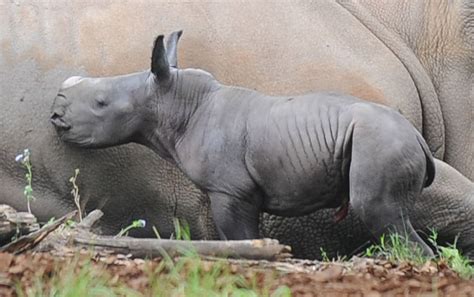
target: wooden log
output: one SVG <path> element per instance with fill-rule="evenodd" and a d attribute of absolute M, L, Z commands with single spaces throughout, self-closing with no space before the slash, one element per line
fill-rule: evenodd
<path fill-rule="evenodd" d="M 7 252 L 17 254 L 24 252 L 33 248 L 44 239 L 53 231 L 70 219 L 76 214 L 76 210 L 53 222 L 45 225 L 40 229 L 25 236 L 23 236 L 16 240 L 0 248 L 0 252 Z"/>
<path fill-rule="evenodd" d="M 20 237 L 21 235 L 28 234 L 35 231 L 39 230 L 39 225 L 35 216 L 27 212 L 18 212 L 13 208 L 9 205 L 1 204 L 0 207 L 0 246 L 10 242 L 13 239 Z"/>
<path fill-rule="evenodd" d="M 65 228 L 58 228 L 57 231 L 50 234 L 34 248 L 34 251 L 39 252 L 53 252 L 59 255 L 65 251 L 69 251 L 75 248 L 73 243 L 73 239 L 79 235 L 77 234 L 84 234 L 84 236 L 94 236 L 94 234 L 90 231 L 94 224 L 103 216 L 103 212 L 99 210 L 94 210 L 85 217 L 80 223 L 76 223 L 72 226 Z"/>
<path fill-rule="evenodd" d="M 171 257 L 181 255 L 187 251 L 193 252 L 203 256 L 238 258 L 260 260 L 279 260 L 291 257 L 291 247 L 279 244 L 278 240 L 270 239 L 242 240 L 234 241 L 189 241 L 158 239 L 146 239 L 123 237 L 117 238 L 110 236 L 83 236 L 86 234 L 81 234 L 73 240 L 75 245 L 88 248 L 92 247 L 97 251 L 113 251 L 114 253 L 129 254 L 133 257 L 147 257 L 151 258 L 161 256 L 165 253 Z"/>
<path fill-rule="evenodd" d="M 103 212 L 100 210 L 96 209 L 91 212 L 84 218 L 83 218 L 81 222 L 77 224 L 77 227 L 81 229 L 81 230 L 90 231 L 94 224 L 98 222 L 101 217 L 103 216 Z"/>
<path fill-rule="evenodd" d="M 91 227 L 98 221 L 103 214 L 100 210 L 96 210 L 91 213 L 73 228 L 65 229 L 50 235 L 34 250 L 39 251 L 50 251 L 52 250 L 60 252 L 64 247 L 71 248 L 85 248 L 94 252 L 108 254 L 112 253 L 129 255 L 136 258 L 146 258 L 160 257 L 166 254 L 172 257 L 181 255 L 187 252 L 195 253 L 201 256 L 210 257 L 225 257 L 242 259 L 265 260 L 276 260 L 290 258 L 291 247 L 279 244 L 278 240 L 268 239 L 247 240 L 235 241 L 188 241 L 161 239 L 146 239 L 125 237 L 105 236 L 97 235 L 90 232 Z"/>

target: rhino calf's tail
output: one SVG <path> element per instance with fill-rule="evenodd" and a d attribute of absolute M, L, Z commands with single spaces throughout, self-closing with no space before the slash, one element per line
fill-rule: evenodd
<path fill-rule="evenodd" d="M 425 140 L 424 139 L 418 132 L 416 136 L 416 137 L 425 154 L 426 158 L 426 164 L 427 168 L 425 180 L 424 187 L 428 187 L 433 183 L 435 176 L 435 166 L 434 159 Z"/>

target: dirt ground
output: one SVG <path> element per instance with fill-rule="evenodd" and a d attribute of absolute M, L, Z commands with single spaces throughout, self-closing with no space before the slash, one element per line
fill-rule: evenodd
<path fill-rule="evenodd" d="M 463 280 L 443 264 L 428 263 L 421 267 L 417 267 L 407 264 L 394 265 L 386 261 L 362 258 L 354 258 L 350 261 L 344 262 L 324 262 L 301 260 L 288 260 L 284 262 L 250 261 L 229 260 L 232 273 L 245 275 L 248 279 L 252 277 L 261 282 L 270 275 L 277 280 L 272 285 L 272 289 L 284 284 L 290 288 L 293 296 L 474 296 L 474 280 Z M 5 253 L 0 253 L 0 296 L 16 296 L 15 284 L 20 284 L 24 288 L 34 285 L 34 279 L 40 275 L 44 278 L 50 277 L 59 266 L 71 265 L 72 257 L 60 257 L 47 253 L 28 253 L 17 256 Z M 129 259 L 122 255 L 103 257 L 98 257 L 92 260 L 88 259 L 92 266 L 105 267 L 113 276 L 111 283 L 121 282 L 136 290 L 143 291 L 148 287 L 147 267 L 159 264 L 160 259 L 149 260 L 135 259 Z M 203 260 L 204 264 L 213 262 L 213 260 Z"/>

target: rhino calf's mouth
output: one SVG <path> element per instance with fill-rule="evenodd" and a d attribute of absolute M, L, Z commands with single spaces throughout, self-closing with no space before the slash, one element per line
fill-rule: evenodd
<path fill-rule="evenodd" d="M 66 108 L 68 103 L 67 102 L 66 96 L 64 94 L 58 93 L 53 103 L 53 109 L 52 114 L 50 118 L 51 123 L 54 125 L 58 133 L 69 130 L 72 126 L 66 122 L 63 117 L 64 117 Z"/>
<path fill-rule="evenodd" d="M 71 127 L 71 125 L 66 123 L 62 117 L 62 116 L 55 112 L 54 111 L 50 119 L 51 123 L 54 125 L 58 132 L 62 131 L 60 130 L 68 131 Z"/>

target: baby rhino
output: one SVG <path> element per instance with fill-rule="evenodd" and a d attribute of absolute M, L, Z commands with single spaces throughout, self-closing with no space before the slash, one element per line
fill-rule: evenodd
<path fill-rule="evenodd" d="M 197 186 L 209 195 L 214 219 L 221 239 L 245 239 L 258 237 L 258 218 L 261 211 L 284 216 L 301 216 L 322 208 L 340 208 L 336 213 L 336 221 L 344 217 L 350 204 L 376 238 L 384 232 L 405 232 L 412 243 L 418 243 L 428 255 L 431 251 L 414 230 L 405 211 L 434 179 L 434 162 L 425 142 L 413 126 L 398 113 L 384 106 L 366 102 L 350 96 L 330 93 L 314 93 L 301 96 L 283 97 L 268 96 L 252 90 L 222 85 L 210 73 L 195 69 L 177 69 L 176 46 L 182 31 L 170 34 L 165 48 L 162 34 L 156 38 L 152 54 L 151 70 L 122 76 L 99 78 L 72 77 L 64 82 L 55 100 L 51 119 L 63 141 L 87 148 L 101 148 L 132 142 L 143 144 L 177 165 Z"/>

